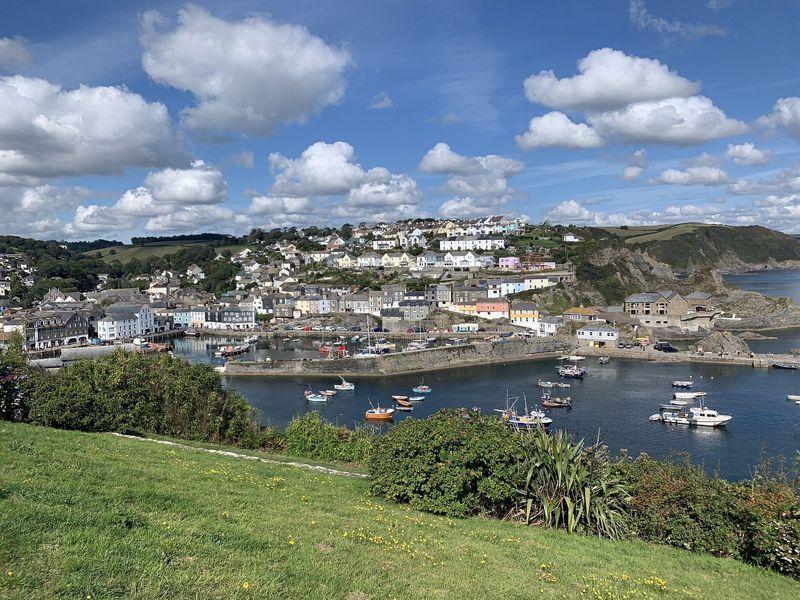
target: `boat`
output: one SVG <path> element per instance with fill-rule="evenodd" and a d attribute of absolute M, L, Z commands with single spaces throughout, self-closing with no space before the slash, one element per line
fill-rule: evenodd
<path fill-rule="evenodd" d="M 326 402 L 328 398 L 328 396 L 320 394 L 315 394 L 313 393 L 309 395 L 306 395 L 306 400 L 309 402 Z"/>
<path fill-rule="evenodd" d="M 355 387 L 354 383 L 346 381 L 343 377 L 340 376 L 341 382 L 342 383 L 334 384 L 334 390 L 343 391 L 353 391 Z"/>
<path fill-rule="evenodd" d="M 800 369 L 800 365 L 794 363 L 780 362 L 776 362 L 772 364 L 772 368 L 792 370 L 796 370 Z"/>
<path fill-rule="evenodd" d="M 258 341 L 259 337 L 256 335 L 251 335 L 253 336 L 248 336 L 243 339 L 243 343 L 250 344 L 255 343 Z"/>
<path fill-rule="evenodd" d="M 540 388 L 552 388 L 556 385 L 554 382 L 539 380 L 537 382 L 537 386 Z"/>
<path fill-rule="evenodd" d="M 328 354 L 332 351 L 332 347 L 326 344 L 321 344 L 318 349 L 319 353 L 324 354 Z"/>
<path fill-rule="evenodd" d="M 407 399 L 395 398 L 395 403 L 399 406 L 405 407 L 409 407 L 413 404 Z"/>
<path fill-rule="evenodd" d="M 410 405 L 398 405 L 394 408 L 399 411 L 410 412 L 414 410 L 414 407 Z"/>
<path fill-rule="evenodd" d="M 224 348 L 217 349 L 214 353 L 214 357 L 225 357 L 232 356 L 245 353 L 250 351 L 249 345 L 243 345 L 227 346 Z"/>
<path fill-rule="evenodd" d="M 658 414 L 650 415 L 649 420 L 654 421 L 660 421 L 669 424 L 679 424 L 693 426 L 718 427 L 726 425 L 732 418 L 732 416 L 720 414 L 715 410 L 702 406 L 690 407 L 687 412 L 686 407 L 671 405 L 662 405 Z"/>
<path fill-rule="evenodd" d="M 413 388 L 412 387 L 412 391 L 417 394 L 429 394 L 433 391 L 429 386 L 424 384 L 424 380 L 421 380 L 419 385 Z"/>
<path fill-rule="evenodd" d="M 570 388 L 571 386 L 571 384 L 562 382 L 554 382 L 554 386 L 558 388 Z"/>
<path fill-rule="evenodd" d="M 587 369 L 580 367 L 576 365 L 563 365 L 556 368 L 560 377 L 569 378 L 583 379 L 588 373 Z"/>
<path fill-rule="evenodd" d="M 585 360 L 585 357 L 583 356 L 575 355 L 571 355 L 567 357 L 567 360 L 572 361 L 578 361 Z"/>
<path fill-rule="evenodd" d="M 381 408 L 379 405 L 378 407 L 374 407 L 366 411 L 365 416 L 365 420 L 384 421 L 392 421 L 395 409 L 391 408 Z"/>
<path fill-rule="evenodd" d="M 552 397 L 548 394 L 545 398 L 545 396 L 542 397 L 542 406 L 548 408 L 572 408 L 572 402 L 570 397 Z"/>
<path fill-rule="evenodd" d="M 412 396 L 408 399 L 412 402 L 416 402 L 423 401 L 425 400 L 425 396 Z"/>
<path fill-rule="evenodd" d="M 694 382 L 690 380 L 676 380 L 672 382 L 672 386 L 674 387 L 685 388 L 689 388 L 693 386 Z"/>
<path fill-rule="evenodd" d="M 392 398 L 395 402 L 402 401 L 408 401 L 408 396 L 402 395 L 393 395 Z"/>
<path fill-rule="evenodd" d="M 674 399 L 670 401 L 670 405 L 675 406 L 687 406 L 688 404 L 688 400 L 682 399 Z"/>
<path fill-rule="evenodd" d="M 787 400 L 792 401 L 800 401 L 800 395 L 787 394 Z"/>
<path fill-rule="evenodd" d="M 598 364 L 607 364 L 609 361 L 611 359 L 607 356 L 602 356 L 598 358 Z"/>
<path fill-rule="evenodd" d="M 214 371 L 224 374 L 225 373 L 226 365 L 218 365 L 214 366 Z"/>
<path fill-rule="evenodd" d="M 184 331 L 184 336 L 190 337 L 194 337 L 198 336 L 198 332 L 192 329 L 188 329 Z"/>
<path fill-rule="evenodd" d="M 321 395 L 323 395 L 327 397 L 331 397 L 336 395 L 338 393 L 334 390 L 329 390 L 325 389 L 327 390 L 322 390 L 318 392 Z"/>
<path fill-rule="evenodd" d="M 676 392 L 673 394 L 673 398 L 678 399 L 694 399 L 701 398 L 707 396 L 707 392 L 701 391 L 695 392 Z"/>

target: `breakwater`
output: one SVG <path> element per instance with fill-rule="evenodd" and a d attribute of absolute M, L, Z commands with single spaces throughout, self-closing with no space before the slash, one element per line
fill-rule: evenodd
<path fill-rule="evenodd" d="M 258 361 L 229 361 L 225 368 L 225 375 L 285 375 L 326 376 L 337 375 L 358 377 L 396 375 L 474 366 L 515 362 L 556 356 L 569 351 L 574 347 L 574 340 L 566 337 L 547 337 L 543 338 L 503 338 L 490 342 L 479 342 L 458 346 L 448 346 L 362 358 Z"/>

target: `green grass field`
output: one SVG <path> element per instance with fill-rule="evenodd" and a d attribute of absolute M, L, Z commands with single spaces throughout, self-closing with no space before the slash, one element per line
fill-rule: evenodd
<path fill-rule="evenodd" d="M 155 242 L 142 245 L 129 245 L 104 248 L 100 250 L 93 250 L 83 253 L 88 256 L 95 257 L 99 252 L 101 259 L 105 262 L 110 263 L 116 260 L 123 264 L 135 259 L 144 260 L 152 256 L 166 256 L 204 242 L 194 242 L 176 243 L 172 242 L 162 243 Z M 235 252 L 241 249 L 243 246 L 229 245 L 218 247 L 218 251 L 229 249 Z"/>
<path fill-rule="evenodd" d="M 698 223 L 680 223 L 682 224 L 658 226 L 632 226 L 625 229 L 618 227 L 606 227 L 605 230 L 613 234 L 625 239 L 626 244 L 633 244 L 644 243 L 654 241 L 662 241 L 669 240 L 684 233 L 688 233 L 704 227 L 708 227 L 709 225 Z"/>
<path fill-rule="evenodd" d="M 636 542 L 613 542 L 484 519 L 455 520 L 421 513 L 369 497 L 367 481 L 315 473 L 296 468 L 269 465 L 103 434 L 86 434 L 0 422 L 0 598 L 142 598 L 284 598 L 360 600 L 422 598 L 658 598 L 799 598 L 800 583 L 744 564 Z"/>

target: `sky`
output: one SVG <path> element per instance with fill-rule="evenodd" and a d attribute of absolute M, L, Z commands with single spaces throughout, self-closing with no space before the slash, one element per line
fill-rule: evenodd
<path fill-rule="evenodd" d="M 71 240 L 208 232 L 244 233 L 255 227 L 321 226 L 420 217 L 458 218 L 497 214 L 583 225 L 635 225 L 692 221 L 765 226 L 800 234 L 800 48 L 798 0 L 706 0 L 506 1 L 356 1 L 341 3 L 301 0 L 162 1 L 32 0 L 4 5 L 0 28 L 0 207 L 4 212 L 0 234 Z"/>

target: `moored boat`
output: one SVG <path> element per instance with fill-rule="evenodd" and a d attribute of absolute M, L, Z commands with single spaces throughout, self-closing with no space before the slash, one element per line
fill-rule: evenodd
<path fill-rule="evenodd" d="M 399 411 L 410 412 L 414 410 L 414 407 L 410 405 L 398 405 L 394 408 Z"/>
<path fill-rule="evenodd" d="M 307 395 L 306 396 L 306 400 L 309 402 L 326 402 L 328 398 L 326 395 L 311 393 L 313 394 Z"/>
<path fill-rule="evenodd" d="M 424 401 L 426 397 L 422 396 L 412 396 L 408 399 L 412 402 L 415 402 Z"/>
<path fill-rule="evenodd" d="M 800 395 L 787 394 L 787 400 L 792 401 L 800 401 Z"/>
<path fill-rule="evenodd" d="M 687 410 L 684 406 L 668 405 L 662 405 L 658 414 L 651 415 L 649 420 L 654 421 L 660 421 L 669 424 L 677 424 L 693 426 L 718 427 L 725 425 L 732 420 L 732 416 L 720 414 L 717 411 L 704 406 L 692 407 Z"/>
<path fill-rule="evenodd" d="M 560 377 L 568 378 L 583 379 L 588 373 L 587 369 L 580 367 L 576 365 L 563 365 L 556 368 Z"/>
<path fill-rule="evenodd" d="M 572 402 L 570 397 L 550 397 L 548 394 L 547 398 L 543 397 L 541 403 L 543 407 L 550 408 L 572 408 Z"/>
<path fill-rule="evenodd" d="M 322 391 L 318 391 L 319 395 L 323 395 L 327 397 L 331 397 L 336 395 L 338 393 L 334 390 L 320 390 Z"/>
<path fill-rule="evenodd" d="M 366 410 L 365 417 L 366 420 L 383 421 L 392 421 L 395 409 L 391 408 L 382 408 L 379 406 Z"/>
<path fill-rule="evenodd" d="M 796 370 L 800 369 L 800 365 L 796 363 L 780 362 L 776 362 L 772 364 L 772 368 L 791 370 Z"/>
<path fill-rule="evenodd" d="M 424 380 L 421 380 L 419 384 L 416 387 L 412 388 L 412 391 L 417 394 L 428 394 L 432 392 L 432 390 L 430 386 L 424 384 Z"/>
<path fill-rule="evenodd" d="M 346 381 L 343 377 L 340 376 L 341 382 L 333 386 L 335 390 L 342 391 L 353 391 L 355 387 L 354 383 Z"/>
<path fill-rule="evenodd" d="M 602 356 L 598 358 L 598 364 L 607 364 L 609 361 L 611 359 L 607 356 Z"/>
<path fill-rule="evenodd" d="M 707 392 L 701 391 L 695 392 L 676 392 L 673 394 L 673 398 L 678 399 L 694 399 L 701 398 L 707 396 Z"/>
<path fill-rule="evenodd" d="M 243 342 L 247 344 L 256 343 L 259 339 L 257 335 L 251 335 L 253 336 L 248 336 L 243 339 Z"/>
<path fill-rule="evenodd" d="M 694 385 L 694 381 L 690 380 L 676 380 L 672 381 L 672 387 L 685 388 L 690 388 Z"/>
<path fill-rule="evenodd" d="M 541 388 L 552 388 L 556 385 L 555 384 L 554 382 L 546 381 L 540 379 L 540 380 L 537 381 L 537 386 Z"/>
<path fill-rule="evenodd" d="M 393 395 L 392 398 L 395 402 L 406 401 L 408 401 L 408 396 L 402 395 Z"/>

